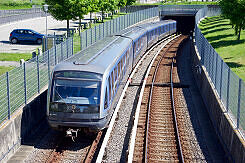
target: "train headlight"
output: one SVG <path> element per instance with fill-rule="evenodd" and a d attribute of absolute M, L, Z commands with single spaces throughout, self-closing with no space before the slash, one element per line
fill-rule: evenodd
<path fill-rule="evenodd" d="M 58 104 L 56 103 L 51 103 L 50 106 L 50 111 L 58 111 Z"/>
<path fill-rule="evenodd" d="M 92 113 L 98 113 L 99 111 L 99 107 L 95 106 L 96 107 L 88 106 L 77 106 L 76 108 L 76 112 L 85 113 L 89 114 Z"/>
<path fill-rule="evenodd" d="M 99 112 L 99 108 L 97 107 L 88 107 L 83 109 L 83 113 L 98 113 Z"/>

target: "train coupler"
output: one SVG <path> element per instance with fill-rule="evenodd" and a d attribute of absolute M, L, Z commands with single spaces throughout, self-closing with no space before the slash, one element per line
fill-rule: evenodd
<path fill-rule="evenodd" d="M 74 142 L 76 142 L 74 140 L 78 135 L 78 133 L 79 129 L 73 129 L 69 128 L 66 132 L 66 137 L 71 137 Z"/>

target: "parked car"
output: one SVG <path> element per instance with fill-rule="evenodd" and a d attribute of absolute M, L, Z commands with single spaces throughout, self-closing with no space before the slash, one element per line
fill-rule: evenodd
<path fill-rule="evenodd" d="M 13 44 L 15 44 L 19 42 L 33 42 L 39 44 L 43 43 L 42 42 L 42 38 L 46 35 L 42 34 L 41 34 L 33 30 L 29 29 L 17 29 L 13 30 L 10 34 L 9 41 Z"/>

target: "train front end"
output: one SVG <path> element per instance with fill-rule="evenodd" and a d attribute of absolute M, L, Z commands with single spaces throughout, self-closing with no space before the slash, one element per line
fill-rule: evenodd
<path fill-rule="evenodd" d="M 100 96 L 101 92 L 102 74 L 84 71 L 73 70 L 71 69 L 69 70 L 54 70 L 52 75 L 52 79 L 49 85 L 48 98 L 47 113 L 47 117 L 49 125 L 53 128 L 59 130 L 75 129 L 79 129 L 100 130 L 104 128 L 106 123 L 106 119 L 100 117 Z"/>

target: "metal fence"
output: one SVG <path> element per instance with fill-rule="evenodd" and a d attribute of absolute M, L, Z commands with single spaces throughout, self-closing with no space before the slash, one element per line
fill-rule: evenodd
<path fill-rule="evenodd" d="M 11 114 L 19 108 L 27 103 L 32 97 L 38 93 L 48 84 L 50 72 L 55 65 L 66 59 L 70 57 L 74 54 L 73 39 L 71 37 L 63 42 L 54 46 L 50 49 L 42 54 L 42 56 L 38 56 L 32 59 L 25 63 L 21 66 L 14 69 L 1 76 L 0 77 L 0 123 L 7 119 L 10 119 Z M 152 8 L 126 15 L 105 23 L 95 27 L 82 32 L 80 46 L 82 50 L 99 40 L 113 33 L 118 32 L 123 29 L 140 21 L 153 17 L 158 16 L 158 8 Z"/>
<path fill-rule="evenodd" d="M 210 10 L 207 8 L 199 10 L 196 16 L 195 36 L 197 48 L 201 57 L 201 62 L 205 67 L 219 96 L 219 97 L 233 121 L 235 127 L 241 130 L 244 134 L 245 124 L 245 84 L 229 67 L 222 59 L 208 41 L 203 35 L 197 25 L 201 18 L 208 16 L 215 16 L 220 14 L 220 10 L 215 11 L 215 9 Z"/>
<path fill-rule="evenodd" d="M 80 46 L 81 44 L 80 50 L 82 50 L 93 44 L 98 40 L 100 40 L 107 36 L 111 35 L 120 31 L 132 25 L 144 20 L 154 17 L 158 16 L 158 7 L 154 7 L 152 8 L 151 8 L 135 12 L 122 16 L 94 27 L 94 28 L 87 29 L 87 30 L 81 33 L 80 38 Z"/>
<path fill-rule="evenodd" d="M 11 22 L 24 20 L 27 19 L 38 17 L 42 17 L 45 16 L 45 12 L 40 8 L 33 8 L 31 9 L 27 9 L 11 10 L 0 10 L 0 25 L 3 24 L 11 23 Z"/>
<path fill-rule="evenodd" d="M 53 47 L 47 51 L 42 56 L 38 56 L 30 60 L 23 65 L 12 70 L 4 75 L 0 76 L 0 123 L 11 116 L 11 115 L 15 110 L 24 105 L 48 83 L 50 71 L 52 70 L 53 66 L 73 55 L 73 38 L 68 38 L 67 40 Z M 201 63 L 205 66 L 212 81 L 218 93 L 220 98 L 227 110 L 234 119 L 234 124 L 240 129 L 245 129 L 245 85 L 243 81 L 233 73 L 224 61 L 220 57 L 204 37 L 198 27 L 196 25 L 195 33 L 197 47 L 201 57 Z M 146 9 L 123 16 L 117 18 L 85 31 L 81 33 L 80 40 L 80 50 L 84 49 L 107 36 L 120 31 L 121 30 L 146 19 L 158 16 L 158 8 L 154 7 L 155 8 Z M 206 16 L 212 16 L 220 13 L 220 10 L 206 7 L 196 13 L 196 24 L 197 24 L 200 19 Z"/>
<path fill-rule="evenodd" d="M 13 112 L 20 107 L 26 104 L 35 94 L 40 93 L 40 90 L 46 86 L 49 80 L 49 75 L 51 70 L 53 66 L 64 60 L 72 55 L 73 55 L 73 38 L 68 38 L 67 40 L 55 46 L 41 55 L 42 56 L 37 56 L 26 62 L 22 65 L 8 72 L 4 75 L 0 76 L 0 123 L 6 119 L 10 117 Z"/>

